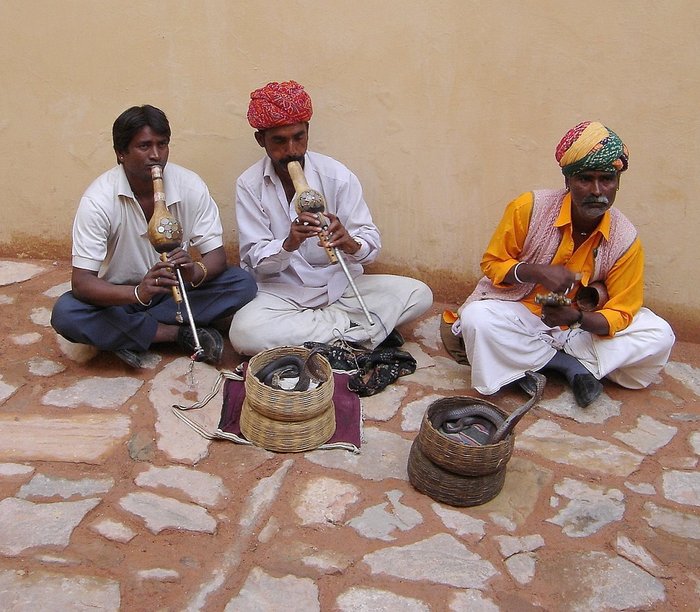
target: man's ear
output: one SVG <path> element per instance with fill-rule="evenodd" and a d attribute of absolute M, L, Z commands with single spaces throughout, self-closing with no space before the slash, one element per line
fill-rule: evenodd
<path fill-rule="evenodd" d="M 265 147 L 265 135 L 264 131 L 257 130 L 254 134 L 256 140 L 260 147 Z"/>
<path fill-rule="evenodd" d="M 567 192 L 568 192 L 570 188 L 569 183 L 569 176 L 565 177 L 565 187 Z"/>

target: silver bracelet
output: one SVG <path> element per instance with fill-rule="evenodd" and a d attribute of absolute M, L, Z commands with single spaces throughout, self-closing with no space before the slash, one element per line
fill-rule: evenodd
<path fill-rule="evenodd" d="M 517 283 L 522 284 L 525 282 L 519 278 L 517 273 L 518 267 L 527 262 L 524 262 L 520 261 L 514 266 L 513 271 L 513 276 Z"/>
<path fill-rule="evenodd" d="M 141 299 L 138 293 L 138 285 L 137 285 L 135 286 L 134 287 L 134 295 L 138 303 L 143 306 L 146 307 L 150 306 L 152 302 L 152 300 L 151 299 L 148 303 L 144 303 Z"/>

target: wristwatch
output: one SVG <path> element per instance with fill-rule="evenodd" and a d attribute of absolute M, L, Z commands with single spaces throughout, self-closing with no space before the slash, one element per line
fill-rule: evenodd
<path fill-rule="evenodd" d="M 583 321 L 583 317 L 584 315 L 583 311 L 579 311 L 578 317 L 576 321 L 575 321 L 569 325 L 569 329 L 576 329 L 581 327 Z"/>

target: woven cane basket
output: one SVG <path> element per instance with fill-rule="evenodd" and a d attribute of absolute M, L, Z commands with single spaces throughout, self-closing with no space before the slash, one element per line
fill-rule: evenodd
<path fill-rule="evenodd" d="M 325 443 L 333 436 L 336 426 L 334 405 L 332 401 L 323 412 L 309 419 L 302 421 L 277 421 L 262 415 L 253 409 L 246 398 L 243 402 L 240 419 L 240 425 L 241 431 L 247 440 L 258 446 L 274 452 L 302 452 L 314 449 Z"/>
<path fill-rule="evenodd" d="M 515 435 L 511 433 L 506 439 L 498 443 L 479 446 L 471 446 L 464 444 L 445 435 L 433 426 L 431 419 L 444 411 L 460 406 L 475 404 L 486 405 L 494 409 L 505 419 L 509 415 L 493 404 L 480 398 L 455 396 L 438 399 L 430 404 L 423 418 L 417 438 L 420 449 L 427 459 L 441 468 L 455 474 L 467 476 L 480 476 L 493 473 L 504 468 L 512 454 L 515 439 Z"/>
<path fill-rule="evenodd" d="M 323 355 L 315 354 L 308 365 L 316 378 L 324 379 L 316 388 L 305 391 L 291 391 L 272 388 L 258 380 L 255 374 L 268 364 L 278 358 L 290 355 L 297 356 L 304 360 L 308 357 L 310 350 L 303 347 L 287 346 L 268 350 L 259 353 L 250 359 L 247 375 L 245 381 L 246 400 L 250 408 L 263 416 L 275 421 L 285 421 L 289 422 L 306 421 L 323 413 L 331 406 L 334 389 L 333 373 L 329 362 Z"/>
<path fill-rule="evenodd" d="M 413 443 L 410 450 L 407 468 L 410 484 L 420 492 L 427 495 L 436 501 L 458 507 L 475 506 L 488 502 L 496 496 L 501 490 L 505 480 L 506 470 L 505 466 L 498 470 L 487 475 L 470 477 L 457 475 L 441 468 L 433 463 L 424 455 L 416 438 Z"/>

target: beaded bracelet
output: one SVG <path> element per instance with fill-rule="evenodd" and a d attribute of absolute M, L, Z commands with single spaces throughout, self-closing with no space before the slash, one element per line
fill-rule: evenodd
<path fill-rule="evenodd" d="M 524 281 L 519 278 L 517 273 L 518 267 L 526 263 L 521 261 L 516 264 L 513 269 L 513 276 L 516 281 L 520 284 L 524 284 Z"/>
<path fill-rule="evenodd" d="M 200 261 L 195 261 L 194 263 L 200 267 L 204 273 L 203 276 L 198 283 L 196 283 L 192 282 L 191 285 L 194 289 L 202 285 L 206 278 L 208 273 L 208 271 L 205 265 Z"/>
<path fill-rule="evenodd" d="M 146 307 L 150 306 L 152 302 L 152 298 L 148 303 L 144 303 L 141 299 L 138 293 L 138 285 L 134 286 L 134 295 L 138 303 L 143 306 Z"/>

